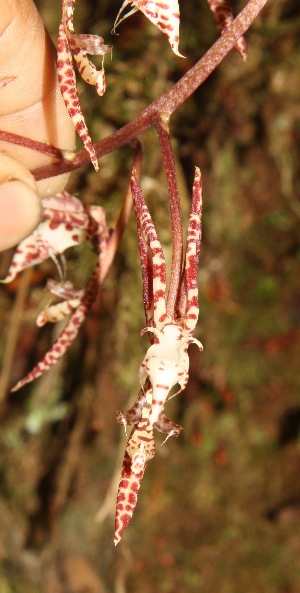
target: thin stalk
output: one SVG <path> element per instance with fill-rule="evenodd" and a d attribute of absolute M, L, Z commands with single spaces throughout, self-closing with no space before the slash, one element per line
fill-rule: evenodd
<path fill-rule="evenodd" d="M 2 130 L 0 130 L 0 141 L 16 144 L 44 154 L 55 158 L 61 161 L 63 156 L 63 152 L 59 149 L 49 144 L 47 144 L 13 133 Z"/>
<path fill-rule="evenodd" d="M 168 317 L 174 317 L 175 313 L 175 306 L 179 289 L 181 275 L 183 252 L 183 231 L 181 210 L 179 193 L 175 163 L 174 156 L 169 131 L 169 114 L 160 114 L 156 121 L 156 127 L 160 144 L 167 184 L 171 215 L 172 233 L 172 258 L 170 282 L 168 291 L 166 309 Z"/>

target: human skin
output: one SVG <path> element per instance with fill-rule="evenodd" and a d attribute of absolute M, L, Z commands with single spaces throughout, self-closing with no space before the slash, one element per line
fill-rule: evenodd
<path fill-rule="evenodd" d="M 65 108 L 58 86 L 56 74 L 56 58 L 55 49 L 46 31 L 43 23 L 32 0 L 0 0 L 0 129 L 54 145 L 62 150 L 74 150 L 75 140 L 74 128 Z M 42 198 L 64 189 L 67 179 L 66 175 L 47 179 L 36 183 L 30 171 L 36 168 L 53 162 L 53 157 L 11 143 L 0 141 L 0 250 L 4 250 L 19 243 L 25 237 L 30 234 L 40 221 L 42 216 Z"/>

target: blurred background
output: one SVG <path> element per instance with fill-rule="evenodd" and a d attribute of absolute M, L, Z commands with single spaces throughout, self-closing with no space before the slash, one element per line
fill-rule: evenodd
<path fill-rule="evenodd" d="M 8 389 L 36 364 L 62 328 L 37 328 L 34 321 L 49 297 L 45 289 L 47 277 L 59 279 L 51 260 L 19 276 L 10 286 L 0 286 L 1 424 L 0 445 L 0 593 L 118 593 L 296 593 L 300 591 L 300 273 L 300 157 L 300 54 L 299 50 L 300 8 L 298 0 L 271 0 L 245 36 L 250 50 L 246 65 L 235 50 L 170 121 L 180 186 L 185 227 L 187 223 L 195 164 L 202 169 L 204 188 L 203 236 L 199 275 L 200 317 L 196 337 L 203 342 L 204 352 L 190 347 L 190 380 L 185 392 L 165 405 L 167 416 L 185 427 L 178 439 L 171 439 L 161 448 L 162 435 L 156 434 L 157 455 L 147 466 L 134 517 L 116 550 L 113 545 L 115 501 L 125 443 L 124 429 L 114 421 L 116 409 L 128 409 L 138 393 L 138 368 L 149 345 L 139 332 L 145 326 L 135 223 L 132 215 L 112 269 L 80 334 L 63 360 L 46 375 L 14 395 Z M 204 53 L 218 36 L 206 1 L 181 0 L 180 50 L 186 60 L 173 56 L 166 38 L 139 13 L 120 24 L 117 37 L 110 34 L 120 4 L 117 0 L 77 1 L 75 31 L 97 33 L 114 46 L 112 60 L 106 59 L 107 93 L 100 99 L 92 88 L 79 82 L 82 107 L 94 142 L 124 125 L 181 77 Z M 113 228 L 128 184 L 132 162 L 131 151 L 126 147 L 101 159 L 98 175 L 89 166 L 74 173 L 67 189 L 88 203 L 105 206 L 109 223 Z M 155 131 L 149 130 L 140 137 L 144 150 L 142 186 L 168 261 L 171 254 L 168 200 L 160 153 Z M 67 252 L 68 278 L 83 287 L 95 263 L 95 255 L 87 245 Z M 60 3 L 40 0 L 36 3 L 55 43 L 60 16 Z M 4 277 L 13 252 L 2 254 L 0 275 Z M 233 2 L 235 15 L 246 2 Z"/>

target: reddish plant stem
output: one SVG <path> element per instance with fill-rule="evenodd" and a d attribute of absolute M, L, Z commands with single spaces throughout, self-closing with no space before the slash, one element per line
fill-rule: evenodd
<path fill-rule="evenodd" d="M 265 5 L 268 0 L 250 0 L 244 8 L 225 32 L 196 64 L 168 91 L 152 103 L 132 121 L 95 145 L 96 154 L 99 158 L 127 144 L 134 138 L 155 123 L 155 119 L 158 113 L 163 112 L 170 114 L 184 103 L 208 77 L 222 61 L 233 47 L 238 39 L 245 33 Z M 89 154 L 83 150 L 76 155 L 71 163 L 65 161 L 37 169 L 33 173 L 37 180 L 46 178 L 70 171 L 89 163 Z"/>
<path fill-rule="evenodd" d="M 62 151 L 52 145 L 43 143 L 17 134 L 1 130 L 0 131 L 0 140 L 2 141 L 11 143 L 23 146 L 30 149 L 53 157 L 61 161 L 63 155 Z"/>
<path fill-rule="evenodd" d="M 183 233 L 181 209 L 174 156 L 169 131 L 169 114 L 161 114 L 157 118 L 155 123 L 159 139 L 166 177 L 167 183 L 171 214 L 172 234 L 172 260 L 170 282 L 168 291 L 166 309 L 168 317 L 175 317 L 175 306 L 179 289 L 182 268 L 183 246 Z"/>
<path fill-rule="evenodd" d="M 95 145 L 96 154 L 99 158 L 127 144 L 134 138 L 155 123 L 155 119 L 158 113 L 163 112 L 171 114 L 175 110 L 194 93 L 197 88 L 202 84 L 221 62 L 233 47 L 238 39 L 245 33 L 266 4 L 268 0 L 249 0 L 247 4 L 230 26 L 198 62 L 168 91 L 152 103 L 132 121 Z M 69 172 L 89 163 L 89 154 L 83 149 L 74 158 L 71 162 L 66 160 L 33 170 L 36 181 Z M 28 139 L 23 138 L 23 146 Z"/>

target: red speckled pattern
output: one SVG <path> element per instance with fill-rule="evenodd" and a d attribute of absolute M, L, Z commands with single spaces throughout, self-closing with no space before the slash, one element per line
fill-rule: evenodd
<path fill-rule="evenodd" d="M 180 17 L 178 0 L 171 0 L 159 1 L 155 0 L 151 1 L 147 0 L 125 0 L 118 14 L 115 22 L 114 29 L 126 18 L 138 10 L 139 10 L 156 26 L 166 35 L 174 53 L 180 57 L 184 57 L 179 52 L 178 48 L 179 40 L 179 31 Z M 128 5 L 132 9 L 125 15 L 121 18 L 121 14 Z"/>
<path fill-rule="evenodd" d="M 207 0 L 211 10 L 214 16 L 217 27 L 220 34 L 221 34 L 230 26 L 234 19 L 231 7 L 230 0 Z M 244 60 L 246 60 L 248 51 L 246 42 L 244 37 L 240 37 L 234 47 L 235 47 L 240 54 Z"/>
<path fill-rule="evenodd" d="M 86 206 L 76 198 L 64 191 L 43 200 L 44 208 L 44 220 L 30 236 L 20 243 L 16 250 L 6 278 L 2 282 L 6 283 L 10 282 L 24 269 L 42 262 L 50 257 L 59 265 L 58 255 L 62 257 L 65 250 L 70 247 L 91 240 L 96 247 L 99 256 L 97 266 L 85 289 L 77 289 L 63 277 L 61 283 L 48 281 L 49 290 L 64 301 L 46 307 L 38 316 L 37 323 L 40 326 L 49 321 L 55 323 L 68 315 L 72 315 L 63 331 L 40 362 L 21 380 L 14 386 L 13 391 L 41 376 L 62 357 L 75 338 L 98 292 L 100 279 L 101 261 L 110 234 L 106 224 L 105 212 L 101 206 Z M 61 276 L 65 274 L 65 262 L 62 258 L 63 268 L 59 268 Z"/>
<path fill-rule="evenodd" d="M 132 189 L 137 225 L 142 273 L 144 284 L 144 299 L 146 320 L 150 324 L 142 332 L 152 334 L 153 342 L 140 366 L 139 377 L 141 388 L 135 403 L 131 409 L 126 412 L 117 412 L 117 422 L 122 423 L 126 429 L 126 425 L 132 425 L 133 429 L 127 443 L 120 484 L 117 495 L 115 545 L 119 542 L 132 517 L 137 501 L 137 495 L 147 462 L 155 456 L 154 428 L 167 435 L 166 440 L 171 436 L 178 436 L 181 429 L 179 425 L 167 419 L 164 413 L 164 405 L 173 387 L 179 385 L 178 393 L 184 389 L 188 380 L 189 361 L 188 346 L 194 342 L 202 351 L 202 344 L 192 336 L 196 326 L 199 310 L 197 276 L 201 239 L 202 185 L 200 170 L 196 169 L 194 182 L 192 203 L 188 229 L 186 253 L 174 318 L 166 315 L 166 266 L 164 254 L 139 184 L 133 173 L 132 180 Z M 133 484 L 136 490 L 132 497 Z"/>
<path fill-rule="evenodd" d="M 89 153 L 94 169 L 98 170 L 98 163 L 96 155 L 85 121 L 80 105 L 77 90 L 76 78 L 72 56 L 74 57 L 80 74 L 86 82 L 95 86 L 98 94 L 103 95 L 106 89 L 104 65 L 99 72 L 94 65 L 87 57 L 87 53 L 94 55 L 104 55 L 112 52 L 112 47 L 104 45 L 104 40 L 100 37 L 95 35 L 81 34 L 74 34 L 73 19 L 75 0 L 63 0 L 62 5 L 62 16 L 59 28 L 57 51 L 57 69 L 59 86 L 68 112 L 74 124 L 76 130 L 83 142 L 86 149 Z"/>

